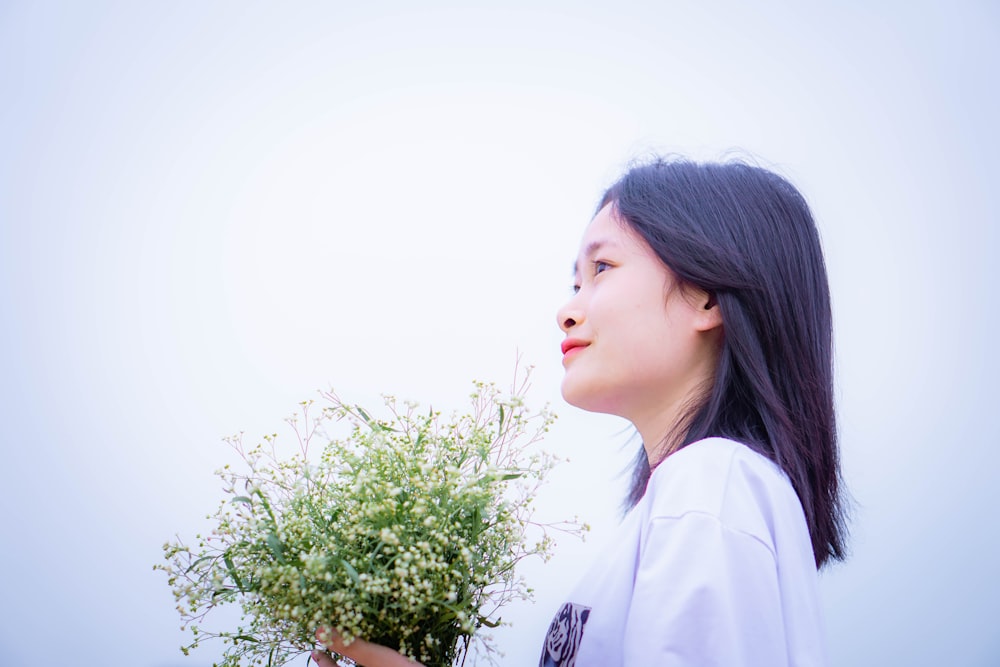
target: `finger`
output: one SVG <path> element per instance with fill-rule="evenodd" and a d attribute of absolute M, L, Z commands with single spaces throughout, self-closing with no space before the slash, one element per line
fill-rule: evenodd
<path fill-rule="evenodd" d="M 419 663 L 402 655 L 397 651 L 381 645 L 371 643 L 361 640 L 356 640 L 349 646 L 350 654 L 345 654 L 359 664 L 374 667 L 422 667 Z"/>
<path fill-rule="evenodd" d="M 315 631 L 315 636 L 318 642 L 327 648 L 343 655 L 347 655 L 344 651 L 345 645 L 338 631 L 330 626 L 321 626 Z"/>
<path fill-rule="evenodd" d="M 353 640 L 349 645 L 345 645 L 339 633 L 334 628 L 323 626 L 316 630 L 316 637 L 320 644 L 337 653 L 353 660 L 357 663 L 372 667 L 422 667 L 419 663 L 404 656 L 390 648 L 358 639 Z M 324 667 L 336 667 L 331 658 L 330 663 L 318 663 Z"/>
<path fill-rule="evenodd" d="M 338 667 L 338 666 L 330 654 L 324 651 L 314 650 L 311 655 L 312 659 L 316 663 L 318 667 Z"/>

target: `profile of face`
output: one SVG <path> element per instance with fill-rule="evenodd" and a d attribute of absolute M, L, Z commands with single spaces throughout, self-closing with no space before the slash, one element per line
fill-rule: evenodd
<path fill-rule="evenodd" d="M 558 324 L 566 336 L 562 344 L 565 373 L 561 390 L 566 402 L 586 410 L 617 415 L 632 421 L 646 440 L 645 428 L 654 429 L 681 409 L 690 396 L 713 378 L 722 323 L 719 311 L 706 292 L 681 285 L 641 236 L 616 216 L 611 203 L 598 212 L 585 231 L 575 266 L 574 295 L 557 313 Z"/>

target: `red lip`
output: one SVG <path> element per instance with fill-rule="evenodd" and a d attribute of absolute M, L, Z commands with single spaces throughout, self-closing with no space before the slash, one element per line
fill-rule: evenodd
<path fill-rule="evenodd" d="M 576 348 L 583 347 L 589 345 L 589 343 L 578 339 L 568 338 L 563 341 L 561 345 L 561 349 L 563 354 L 567 354 L 571 350 Z"/>

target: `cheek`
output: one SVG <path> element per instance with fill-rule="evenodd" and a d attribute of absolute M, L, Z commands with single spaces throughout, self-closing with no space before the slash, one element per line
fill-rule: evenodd
<path fill-rule="evenodd" d="M 663 293 L 647 293 L 641 285 L 637 289 L 619 291 L 614 294 L 602 293 L 589 303 L 588 320 L 594 343 L 567 364 L 561 388 L 564 399 L 573 406 L 590 411 L 622 415 L 634 403 L 641 402 L 651 394 L 660 394 L 678 382 L 685 372 L 688 345 L 684 338 L 683 327 L 672 321 L 671 315 L 663 305 Z"/>
<path fill-rule="evenodd" d="M 617 414 L 621 401 L 621 396 L 637 379 L 636 373 L 641 357 L 632 353 L 632 341 L 622 338 L 612 341 L 609 336 L 597 337 L 593 344 L 583 350 L 568 362 L 561 386 L 563 398 L 571 405 L 589 411 Z"/>

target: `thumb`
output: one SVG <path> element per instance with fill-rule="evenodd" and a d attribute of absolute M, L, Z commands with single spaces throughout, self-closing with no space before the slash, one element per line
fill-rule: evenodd
<path fill-rule="evenodd" d="M 417 662 L 402 655 L 393 649 L 359 639 L 355 639 L 348 643 L 344 642 L 342 637 L 334 628 L 327 626 L 322 626 L 316 630 L 315 636 L 318 642 L 327 648 L 366 667 L 424 667 Z M 337 667 L 330 657 L 322 654 L 326 661 L 321 662 L 314 651 L 313 657 L 321 667 Z"/>

